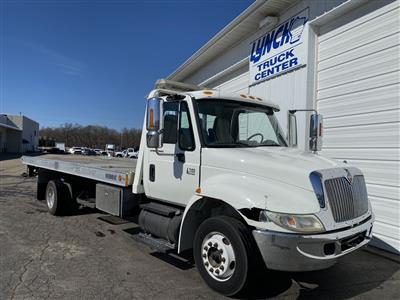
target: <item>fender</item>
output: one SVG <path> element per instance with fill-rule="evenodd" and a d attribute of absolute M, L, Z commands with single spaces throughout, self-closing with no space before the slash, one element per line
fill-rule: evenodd
<path fill-rule="evenodd" d="M 192 246 L 187 244 L 190 244 L 186 242 L 186 237 L 188 234 L 188 232 L 190 232 L 195 229 L 188 226 L 192 226 L 194 225 L 185 223 L 186 219 L 186 217 L 188 214 L 194 203 L 195 203 L 201 199 L 202 199 L 202 196 L 198 195 L 193 195 L 195 196 L 192 196 L 184 210 L 180 227 L 178 245 L 178 253 L 179 253 L 184 250 L 192 248 L 190 247 Z M 182 248 L 182 243 L 186 244 Z M 183 238 L 181 237 L 184 236 Z"/>
<path fill-rule="evenodd" d="M 178 246 L 178 253 L 188 249 L 192 248 L 193 239 L 198 227 L 203 221 L 209 217 L 217 215 L 226 215 L 241 219 L 245 223 L 249 224 L 251 221 L 246 218 L 242 213 L 238 211 L 225 201 L 218 199 L 211 198 L 198 194 L 193 196 L 192 196 L 183 214 L 180 228 Z"/>
<path fill-rule="evenodd" d="M 292 185 L 246 174 L 228 173 L 225 170 L 224 174 L 213 176 L 204 181 L 201 185 L 201 193 L 192 196 L 184 211 L 179 235 L 178 252 L 191 248 L 195 232 L 197 228 L 204 219 L 196 218 L 196 212 L 202 210 L 202 202 L 204 198 L 212 199 L 221 201 L 234 210 L 248 225 L 260 228 L 268 228 L 266 223 L 263 224 L 257 220 L 248 219 L 240 210 L 247 209 L 265 209 L 277 212 L 301 214 L 317 213 L 320 209 L 318 202 L 314 193 L 308 190 L 299 188 Z"/>

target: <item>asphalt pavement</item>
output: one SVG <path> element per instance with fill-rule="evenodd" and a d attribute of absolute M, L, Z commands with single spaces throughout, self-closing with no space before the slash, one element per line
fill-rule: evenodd
<path fill-rule="evenodd" d="M 18 158 L 2 155 L 0 159 L 0 299 L 213 299 L 224 298 L 208 288 L 200 277 L 190 255 L 179 256 L 173 253 L 165 254 L 156 251 L 133 238 L 139 230 L 133 221 L 115 225 L 102 221 L 99 217 L 107 216 L 98 211 L 89 209 L 81 209 L 77 215 L 60 217 L 53 216 L 48 213 L 45 203 L 35 199 L 36 178 L 24 177 L 20 175 L 26 170 Z M 359 251 L 345 257 L 331 268 L 323 271 L 299 273 L 267 272 L 259 274 L 259 280 L 252 291 L 245 298 L 254 299 L 276 298 L 281 299 L 400 299 L 400 264 L 395 260 L 366 251 Z"/>

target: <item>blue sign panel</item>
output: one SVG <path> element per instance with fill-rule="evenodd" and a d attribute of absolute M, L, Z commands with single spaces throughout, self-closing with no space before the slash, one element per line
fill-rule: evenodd
<path fill-rule="evenodd" d="M 304 42 L 303 44 L 304 29 L 308 21 L 308 9 L 306 9 L 291 18 L 280 24 L 275 28 L 255 41 L 251 45 L 251 53 L 249 57 L 250 73 L 251 78 L 249 82 L 253 85 L 304 65 L 305 59 Z"/>

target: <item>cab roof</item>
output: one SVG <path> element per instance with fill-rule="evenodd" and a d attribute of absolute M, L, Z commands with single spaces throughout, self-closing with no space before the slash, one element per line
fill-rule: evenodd
<path fill-rule="evenodd" d="M 261 105 L 266 106 L 271 108 L 275 111 L 279 111 L 280 109 L 279 105 L 272 102 L 264 99 L 257 96 L 248 95 L 243 93 L 231 93 L 221 92 L 217 90 L 203 90 L 199 91 L 194 91 L 184 93 L 196 99 L 201 99 L 214 98 L 230 100 L 244 102 L 248 103 Z"/>
<path fill-rule="evenodd" d="M 209 89 L 203 86 L 180 82 L 164 79 L 160 79 L 155 82 L 154 90 L 149 93 L 148 98 L 164 96 L 187 95 L 193 98 L 198 99 L 217 98 L 250 103 L 257 104 L 269 107 L 275 111 L 279 111 L 280 109 L 279 105 L 276 104 L 271 101 L 261 98 L 257 96 L 248 95 L 244 93 L 228 93 L 213 89 Z"/>

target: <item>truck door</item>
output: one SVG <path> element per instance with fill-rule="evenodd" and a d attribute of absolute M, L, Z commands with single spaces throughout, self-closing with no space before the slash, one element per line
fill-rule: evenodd
<path fill-rule="evenodd" d="M 179 204 L 186 204 L 194 193 L 199 184 L 200 152 L 200 146 L 198 136 L 194 134 L 193 124 L 195 120 L 190 118 L 194 116 L 193 109 L 186 101 L 169 101 L 164 103 L 164 110 L 163 146 L 157 150 L 151 149 L 149 153 L 149 163 L 145 165 L 148 169 L 144 176 L 148 176 L 149 197 Z"/>

